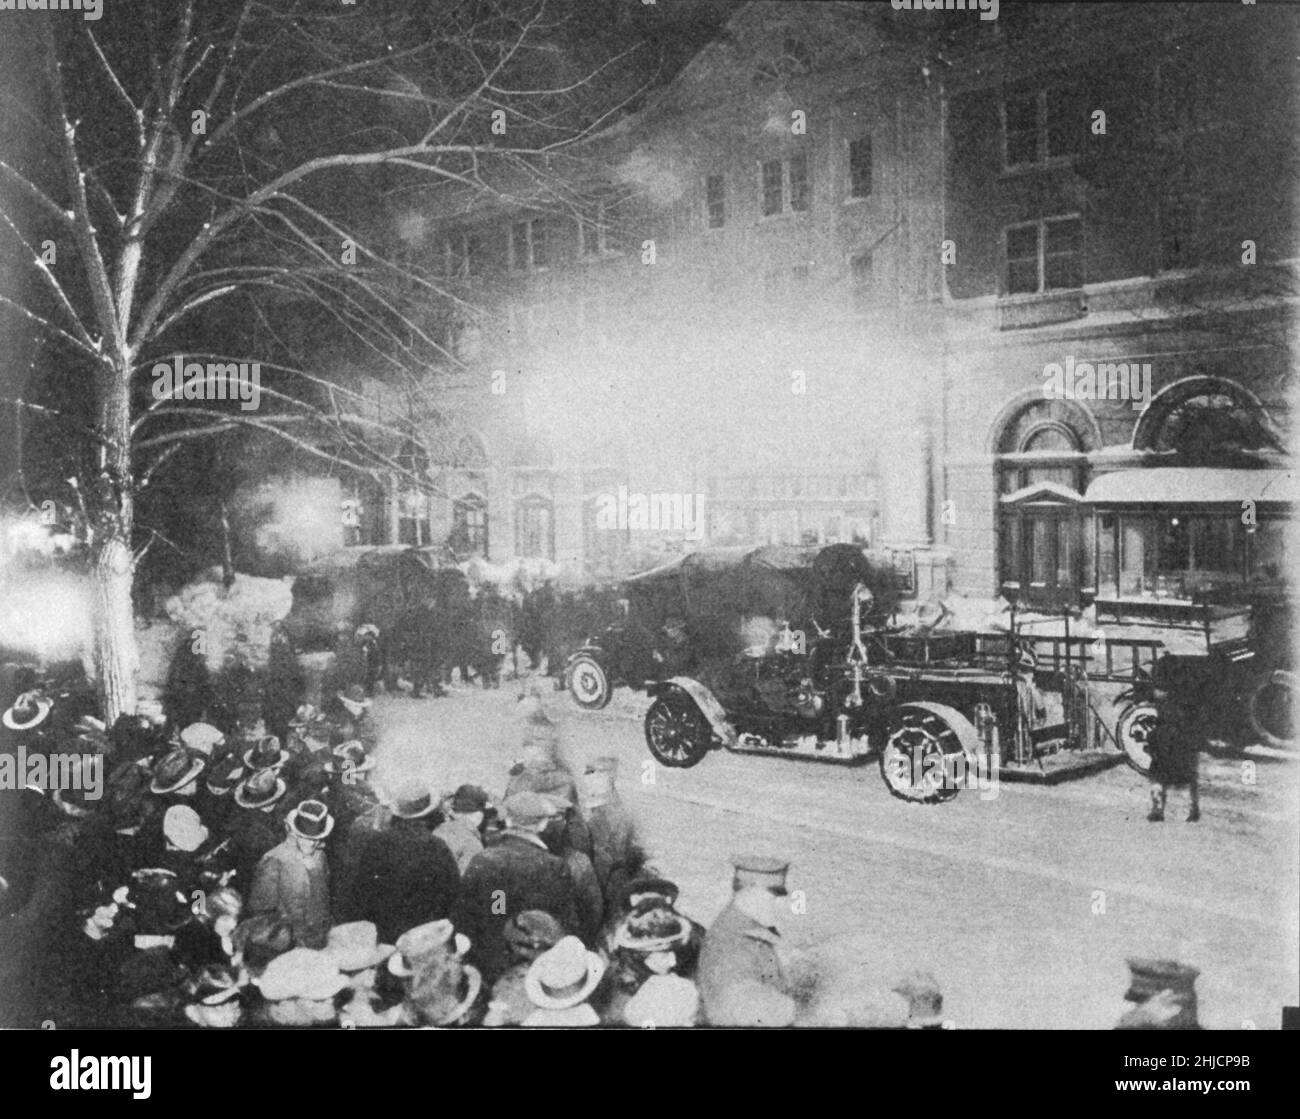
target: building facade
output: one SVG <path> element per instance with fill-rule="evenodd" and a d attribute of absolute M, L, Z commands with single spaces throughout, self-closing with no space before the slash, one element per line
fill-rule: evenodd
<path fill-rule="evenodd" d="M 433 262 L 462 290 L 467 311 L 447 334 L 461 365 L 444 388 L 470 429 L 449 461 L 428 468 L 433 486 L 361 500 L 377 511 L 358 539 L 452 544 L 496 561 L 532 555 L 593 572 L 621 573 L 701 543 L 859 541 L 910 556 L 915 594 L 1010 595 L 1053 606 L 1095 596 L 1185 598 L 1202 586 L 1276 575 L 1293 511 L 1289 447 L 1297 285 L 1291 16 L 1268 6 L 1004 4 L 996 22 L 969 12 L 894 11 L 890 5 L 750 3 L 646 106 L 591 140 L 555 174 L 565 187 L 520 200 L 430 206 L 402 220 L 402 251 Z M 613 497 L 702 501 L 702 523 L 643 526 L 600 517 Z"/>

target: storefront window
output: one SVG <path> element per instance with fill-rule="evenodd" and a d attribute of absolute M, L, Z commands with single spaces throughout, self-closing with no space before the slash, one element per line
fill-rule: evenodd
<path fill-rule="evenodd" d="M 1247 573 L 1246 532 L 1238 517 L 1232 514 L 1194 514 L 1172 512 L 1157 515 L 1108 513 L 1098 514 L 1098 560 L 1101 592 L 1125 596 L 1187 598 L 1200 588 L 1243 581 Z M 1266 564 L 1276 565 L 1280 558 L 1271 540 L 1262 549 L 1256 545 L 1254 569 L 1262 575 Z M 1262 553 L 1265 548 L 1278 558 L 1265 560 Z M 1117 587 L 1116 583 L 1116 542 L 1119 546 Z"/>

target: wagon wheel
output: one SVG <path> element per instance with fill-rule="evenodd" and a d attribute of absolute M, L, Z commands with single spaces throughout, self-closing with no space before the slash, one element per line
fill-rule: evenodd
<path fill-rule="evenodd" d="M 612 696 L 612 689 L 606 668 L 599 660 L 587 654 L 581 654 L 574 657 L 566 668 L 565 683 L 576 705 L 588 710 L 598 710 L 608 706 Z"/>
<path fill-rule="evenodd" d="M 934 804 L 952 799 L 960 791 L 954 779 L 955 759 L 970 756 L 976 735 L 969 722 L 955 710 L 936 704 L 913 704 L 900 709 L 897 723 L 881 754 L 880 764 L 882 776 L 892 795 L 913 803 Z"/>
<path fill-rule="evenodd" d="M 712 738 L 711 728 L 693 701 L 681 694 L 669 694 L 656 699 L 648 711 L 645 720 L 645 737 L 652 756 L 664 766 L 676 768 L 687 768 L 699 763 L 708 751 Z"/>
<path fill-rule="evenodd" d="M 1149 700 L 1128 705 L 1121 713 L 1116 723 L 1115 738 L 1129 765 L 1141 774 L 1148 775 L 1154 763 L 1150 749 L 1159 721 L 1159 713 L 1157 705 Z"/>
<path fill-rule="evenodd" d="M 1265 744 L 1277 748 L 1294 750 L 1297 745 L 1293 706 L 1295 685 L 1295 678 L 1291 673 L 1279 670 L 1271 673 L 1256 684 L 1247 698 L 1247 717 L 1250 728 Z"/>

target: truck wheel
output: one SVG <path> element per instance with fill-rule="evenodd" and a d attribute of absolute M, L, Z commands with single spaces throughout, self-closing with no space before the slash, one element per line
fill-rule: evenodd
<path fill-rule="evenodd" d="M 978 753 L 978 738 L 971 723 L 955 710 L 939 704 L 917 703 L 900 707 L 895 725 L 881 753 L 880 764 L 882 776 L 892 795 L 912 803 L 937 804 L 954 798 L 961 787 L 959 782 L 966 764 Z"/>
<path fill-rule="evenodd" d="M 567 666 L 565 672 L 565 683 L 575 703 L 583 709 L 598 710 L 607 706 L 612 699 L 612 690 L 606 669 L 598 660 L 586 653 L 574 657 Z"/>
<path fill-rule="evenodd" d="M 1115 737 L 1130 766 L 1143 775 L 1149 774 L 1153 764 L 1150 746 L 1159 721 L 1158 705 L 1149 701 L 1129 704 L 1121 713 L 1116 724 Z"/>
<path fill-rule="evenodd" d="M 708 751 L 712 740 L 712 729 L 694 702 L 683 694 L 669 694 L 657 698 L 650 707 L 645 718 L 645 737 L 652 756 L 664 766 L 675 768 L 688 768 L 699 763 Z"/>
<path fill-rule="evenodd" d="M 1295 677 L 1289 672 L 1279 670 L 1271 673 L 1256 684 L 1247 698 L 1247 719 L 1251 730 L 1264 743 L 1275 748 L 1294 750 L 1297 744 L 1293 708 Z"/>

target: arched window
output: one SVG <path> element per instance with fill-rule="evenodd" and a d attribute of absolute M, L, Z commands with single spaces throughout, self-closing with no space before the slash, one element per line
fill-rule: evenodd
<path fill-rule="evenodd" d="M 1016 592 L 1028 605 L 1055 609 L 1076 600 L 1085 571 L 1084 522 L 1082 499 L 1087 448 L 1093 440 L 1091 426 L 1074 401 L 1034 400 L 1011 414 L 997 437 L 996 446 L 999 504 L 998 531 L 999 572 L 1004 593 Z"/>
<path fill-rule="evenodd" d="M 1266 410 L 1251 393 L 1232 382 L 1212 377 L 1195 377 L 1174 384 L 1157 394 L 1139 419 L 1134 431 L 1133 444 L 1135 449 L 1176 454 L 1188 462 L 1210 464 L 1239 456 L 1243 453 L 1282 449 L 1282 442 Z"/>

